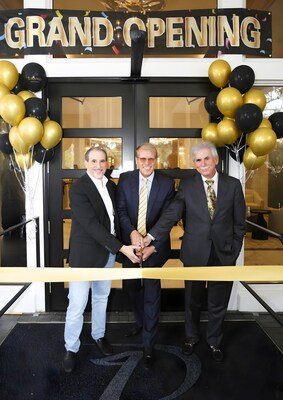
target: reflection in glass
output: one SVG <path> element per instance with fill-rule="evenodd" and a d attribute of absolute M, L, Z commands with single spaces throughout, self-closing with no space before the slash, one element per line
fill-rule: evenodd
<path fill-rule="evenodd" d="M 150 97 L 149 102 L 149 128 L 199 128 L 209 123 L 209 116 L 204 106 L 204 97 Z"/>
<path fill-rule="evenodd" d="M 122 128 L 122 97 L 62 97 L 62 128 Z"/>
<path fill-rule="evenodd" d="M 190 169 L 194 168 L 193 163 L 191 157 L 191 147 L 203 139 L 199 138 L 167 138 L 150 138 L 150 142 L 156 146 L 158 152 L 157 167 L 159 169 L 171 169 L 175 168 L 182 169 Z"/>
<path fill-rule="evenodd" d="M 108 157 L 108 163 L 109 169 L 122 169 L 122 138 L 62 138 L 62 169 L 85 169 L 85 162 L 84 157 L 86 150 L 92 146 L 96 146 L 96 145 L 105 149 L 107 153 Z"/>
<path fill-rule="evenodd" d="M 71 219 L 64 219 L 63 222 L 63 246 L 64 250 L 69 248 L 70 231 L 71 229 Z"/>

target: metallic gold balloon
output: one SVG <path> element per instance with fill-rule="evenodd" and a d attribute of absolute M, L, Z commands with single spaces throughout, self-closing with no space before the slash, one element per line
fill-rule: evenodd
<path fill-rule="evenodd" d="M 225 144 L 221 142 L 218 137 L 217 128 L 217 123 L 209 123 L 202 129 L 201 133 L 202 139 L 205 141 L 209 141 L 213 143 L 217 146 L 220 147 L 224 145 Z"/>
<path fill-rule="evenodd" d="M 10 94 L 10 89 L 5 85 L 1 83 L 0 84 L 0 99 L 1 101 L 2 97 L 8 94 Z"/>
<path fill-rule="evenodd" d="M 42 124 L 37 118 L 33 117 L 27 117 L 22 120 L 18 126 L 18 130 L 20 135 L 22 139 L 27 145 L 32 146 L 36 144 L 42 139 L 43 133 L 43 126 Z"/>
<path fill-rule="evenodd" d="M 225 144 L 233 144 L 239 137 L 241 133 L 233 119 L 227 118 L 224 117 L 222 121 L 218 123 L 217 128 L 217 136 L 220 142 L 221 142 Z"/>
<path fill-rule="evenodd" d="M 43 123 L 44 131 L 43 136 L 40 142 L 43 147 L 48 150 L 56 146 L 60 141 L 62 137 L 62 129 L 60 125 L 56 121 L 50 120 Z"/>
<path fill-rule="evenodd" d="M 15 155 L 15 159 L 18 165 L 22 170 L 29 169 L 32 165 L 34 161 L 32 157 L 32 156 L 31 152 L 29 152 L 25 154 L 16 153 Z"/>
<path fill-rule="evenodd" d="M 261 90 L 253 88 L 251 88 L 248 92 L 247 91 L 243 97 L 243 102 L 244 104 L 248 103 L 252 103 L 256 105 L 263 111 L 266 105 L 266 98 L 264 94 Z"/>
<path fill-rule="evenodd" d="M 0 83 L 4 84 L 5 85 L 11 90 L 15 87 L 19 79 L 19 75 L 18 71 L 16 67 L 12 62 L 4 60 L 0 60 Z"/>
<path fill-rule="evenodd" d="M 12 146 L 15 150 L 17 153 L 26 154 L 29 150 L 29 146 L 26 144 L 25 144 L 20 135 L 17 126 L 13 126 L 10 130 L 9 135 L 9 140 Z"/>
<path fill-rule="evenodd" d="M 34 97 L 35 97 L 35 94 L 32 92 L 28 90 L 22 90 L 24 91 L 20 91 L 17 95 L 20 97 L 25 101 L 29 98 Z"/>
<path fill-rule="evenodd" d="M 217 96 L 216 101 L 217 106 L 219 110 L 224 116 L 232 118 L 234 117 L 237 111 L 243 104 L 243 99 L 241 94 L 239 90 L 232 87 L 228 87 L 221 90 Z"/>
<path fill-rule="evenodd" d="M 272 129 L 268 128 L 257 128 L 252 134 L 249 141 L 251 149 L 256 156 L 262 156 L 267 154 L 274 148 L 276 144 L 277 136 L 276 134 Z"/>
<path fill-rule="evenodd" d="M 25 106 L 24 101 L 18 96 L 14 94 L 6 94 L 1 98 L 0 103 L 0 113 L 2 117 L 5 121 L 11 125 L 18 125 L 20 121 L 24 118 L 26 109 Z"/>
<path fill-rule="evenodd" d="M 264 118 L 263 117 L 262 121 L 258 127 L 259 128 L 271 128 L 272 130 L 272 125 L 270 121 L 268 120 L 270 119 Z"/>
<path fill-rule="evenodd" d="M 260 156 L 256 156 L 252 151 L 250 147 L 246 149 L 243 156 L 243 162 L 245 167 L 249 170 L 253 170 L 258 168 L 264 164 L 267 159 L 267 155 Z"/>
<path fill-rule="evenodd" d="M 231 68 L 229 63 L 227 61 L 223 60 L 214 60 L 209 67 L 208 71 L 208 75 L 209 79 L 213 85 L 219 88 L 222 88 L 226 86 L 229 80 L 231 72 Z"/>

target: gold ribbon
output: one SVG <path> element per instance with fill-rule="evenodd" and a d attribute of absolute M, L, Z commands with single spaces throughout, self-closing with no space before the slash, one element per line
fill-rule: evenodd
<path fill-rule="evenodd" d="M 260 266 L 239 266 L 233 267 L 229 266 L 213 267 L 189 267 L 140 268 L 78 268 L 46 267 L 42 268 L 30 267 L 0 267 L 0 283 L 19 283 L 42 282 L 59 282 L 82 281 L 105 280 L 144 279 L 152 278 L 157 279 L 209 281 L 234 281 L 279 283 L 283 281 L 283 266 L 279 265 L 270 265 Z"/>

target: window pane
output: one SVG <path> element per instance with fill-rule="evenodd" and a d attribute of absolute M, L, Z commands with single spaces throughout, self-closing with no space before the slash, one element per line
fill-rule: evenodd
<path fill-rule="evenodd" d="M 122 128 L 122 97 L 64 97 L 62 100 L 62 128 Z"/>
<path fill-rule="evenodd" d="M 84 155 L 87 149 L 91 147 L 96 145 L 105 149 L 107 153 L 108 157 L 108 165 L 109 169 L 122 169 L 122 138 L 62 138 L 62 169 L 85 169 Z"/>
<path fill-rule="evenodd" d="M 194 169 L 193 163 L 191 157 L 191 149 L 193 145 L 202 140 L 201 138 L 167 138 L 150 138 L 150 142 L 156 146 L 158 152 L 157 167 L 159 169 L 171 169 L 175 168 L 186 169 Z"/>
<path fill-rule="evenodd" d="M 150 97 L 149 102 L 149 128 L 198 128 L 203 126 L 209 122 L 209 116 L 204 106 L 204 98 L 190 97 Z"/>

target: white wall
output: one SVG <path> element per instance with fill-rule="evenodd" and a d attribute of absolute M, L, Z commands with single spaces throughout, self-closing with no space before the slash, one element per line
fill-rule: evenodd
<path fill-rule="evenodd" d="M 36 62 L 42 65 L 46 72 L 48 78 L 57 77 L 129 77 L 130 73 L 131 62 L 130 58 L 113 59 L 109 58 L 89 59 L 53 59 L 52 56 L 39 55 L 35 56 L 27 56 L 22 60 L 12 60 L 20 72 L 24 65 L 30 62 Z M 209 67 L 213 59 L 189 58 L 144 58 L 141 76 L 152 77 L 207 77 Z M 226 56 L 222 58 L 229 62 L 232 69 L 239 65 L 247 64 L 255 71 L 255 85 L 261 85 L 274 86 L 283 84 L 283 59 L 248 59 L 240 55 Z M 14 312 L 37 312 L 45 310 L 45 301 L 44 284 L 33 284 L 21 298 L 14 305 L 9 311 Z M 229 305 L 229 309 L 244 311 L 259 311 L 263 309 L 239 283 L 235 283 Z M 282 285 L 253 285 L 254 290 L 261 294 L 266 301 L 277 311 L 283 311 Z M 40 216 L 42 247 L 41 264 L 43 268 L 43 210 L 42 206 L 43 202 L 42 177 L 40 176 L 36 184 L 34 196 L 34 216 Z M 52 8 L 52 0 L 25 0 L 23 5 L 27 8 Z M 28 254 L 28 267 L 35 267 L 35 256 L 34 241 L 30 240 L 27 244 Z M 16 289 L 11 287 L 10 294 L 8 288 L 0 287 L 0 309 L 2 304 Z M 239 166 L 231 159 L 231 174 L 237 177 L 239 176 Z M 220 0 L 217 4 L 222 8 L 231 8 L 231 0 Z M 233 8 L 245 7 L 246 2 L 242 0 L 234 0 Z M 238 259 L 238 265 L 243 265 L 243 252 Z M 38 175 L 38 171 L 33 171 L 37 166 L 32 168 L 32 173 Z"/>

